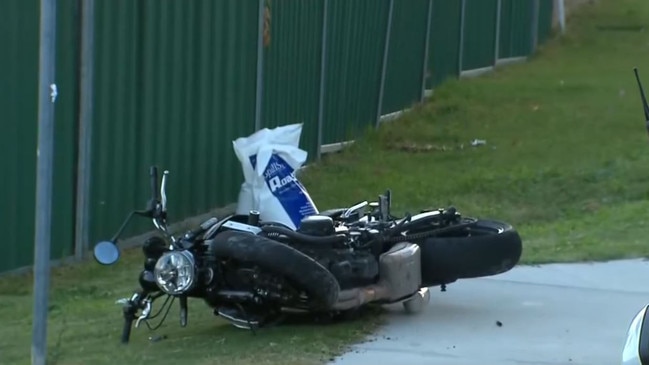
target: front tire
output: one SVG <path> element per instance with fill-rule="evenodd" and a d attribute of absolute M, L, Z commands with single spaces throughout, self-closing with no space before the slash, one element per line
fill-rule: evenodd
<path fill-rule="evenodd" d="M 479 219 L 471 226 L 463 230 L 438 237 L 427 238 L 418 243 L 421 249 L 422 285 L 428 287 L 451 283 L 459 279 L 464 279 L 491 276 L 509 271 L 518 263 L 522 254 L 522 240 L 517 231 L 508 223 L 493 220 Z"/>
<path fill-rule="evenodd" d="M 228 231 L 217 234 L 213 239 L 213 251 L 217 256 L 231 258 L 241 262 L 253 263 L 274 274 L 285 277 L 294 285 L 296 289 L 305 291 L 309 298 L 310 309 L 324 310 L 329 309 L 337 302 L 340 289 L 339 283 L 330 271 L 312 258 L 289 246 L 262 236 L 233 231 Z"/>

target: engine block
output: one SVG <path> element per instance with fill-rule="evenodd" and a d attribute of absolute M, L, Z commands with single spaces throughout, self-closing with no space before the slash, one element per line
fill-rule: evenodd
<path fill-rule="evenodd" d="M 378 280 L 379 272 L 379 264 L 376 258 L 371 252 L 361 251 L 352 251 L 344 249 L 315 249 L 311 247 L 294 247 L 313 258 L 330 271 L 335 276 L 342 290 L 367 285 L 374 283 Z"/>

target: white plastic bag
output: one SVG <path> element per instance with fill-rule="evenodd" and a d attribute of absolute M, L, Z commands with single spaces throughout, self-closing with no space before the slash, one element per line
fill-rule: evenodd
<path fill-rule="evenodd" d="M 304 187 L 296 178 L 295 173 L 306 161 L 308 153 L 298 147 L 302 128 L 302 124 L 292 124 L 271 129 L 265 128 L 247 137 L 243 137 L 233 141 L 234 150 L 242 166 L 245 181 L 241 186 L 236 213 L 241 214 L 246 214 L 252 209 L 260 211 L 260 220 L 278 222 L 294 229 L 298 227 L 303 217 L 319 213 L 317 208 Z"/>
<path fill-rule="evenodd" d="M 261 145 L 268 144 L 289 145 L 298 147 L 301 134 L 302 124 L 290 124 L 292 125 L 280 126 L 272 129 L 264 128 L 247 137 L 241 137 L 233 141 L 233 145 L 234 151 L 241 164 L 244 177 L 244 181 L 241 185 L 236 212 L 238 214 L 247 214 L 250 210 L 257 209 L 259 204 L 254 201 L 254 196 L 252 186 L 255 179 L 255 168 L 251 163 L 250 156 L 255 155 L 258 149 Z"/>

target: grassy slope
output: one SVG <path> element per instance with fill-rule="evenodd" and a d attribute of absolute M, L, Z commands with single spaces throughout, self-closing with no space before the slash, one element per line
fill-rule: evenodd
<path fill-rule="evenodd" d="M 362 197 L 370 199 L 387 187 L 392 188 L 399 211 L 415 211 L 420 207 L 454 205 L 468 215 L 488 216 L 509 221 L 519 228 L 525 240 L 524 261 L 530 263 L 571 260 L 615 258 L 648 254 L 649 246 L 644 241 L 649 203 L 649 151 L 640 102 L 632 68 L 638 66 L 649 88 L 649 36 L 647 32 L 597 31 L 597 25 L 643 25 L 649 29 L 649 3 L 636 0 L 608 0 L 597 7 L 587 6 L 570 25 L 570 35 L 545 47 L 531 62 L 510 66 L 490 75 L 448 84 L 436 91 L 433 100 L 395 123 L 388 123 L 340 156 L 332 156 L 309 171 L 304 180 L 316 202 L 323 206 L 339 205 Z M 430 152 L 408 152 L 403 145 L 433 146 Z M 474 138 L 487 140 L 487 145 L 474 148 L 469 144 Z"/>
<path fill-rule="evenodd" d="M 454 204 L 469 215 L 487 216 L 511 221 L 519 228 L 525 240 L 524 260 L 529 263 L 537 262 L 645 256 L 649 251 L 646 242 L 649 178 L 649 151 L 631 67 L 640 66 L 649 86 L 649 61 L 649 36 L 645 33 L 595 31 L 596 24 L 649 25 L 649 3 L 641 0 L 604 0 L 600 8 L 586 10 L 571 24 L 569 37 L 549 45 L 532 62 L 513 66 L 482 78 L 449 83 L 437 90 L 433 101 L 396 123 L 387 124 L 341 155 L 328 156 L 321 164 L 312 166 L 303 179 L 320 207 L 348 204 L 362 198 L 371 199 L 388 186 L 393 189 L 398 211 L 414 211 L 420 207 Z M 359 340 L 378 323 L 376 319 L 325 326 L 296 325 L 264 331 L 256 336 L 232 328 L 215 319 L 200 301 L 190 301 L 190 326 L 179 329 L 176 304 L 159 333 L 170 337 L 159 343 L 149 343 L 146 329 L 134 330 L 132 344 L 126 348 L 117 344 L 121 329 L 120 308 L 113 301 L 134 289 L 141 260 L 138 249 L 126 253 L 124 261 L 108 269 L 92 264 L 55 269 L 52 287 L 49 346 L 52 363 L 65 364 L 151 363 L 162 364 L 188 363 L 199 364 L 314 364 L 327 359 L 348 343 Z M 31 277 L 8 277 L 0 280 L 0 364 L 29 364 L 31 297 Z M 446 146 L 449 150 L 414 153 L 398 150 L 401 144 Z M 474 148 L 467 145 L 473 138 L 486 139 L 488 145 Z"/>

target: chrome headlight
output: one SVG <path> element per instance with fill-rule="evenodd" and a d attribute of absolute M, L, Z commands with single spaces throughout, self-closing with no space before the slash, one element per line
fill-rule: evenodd
<path fill-rule="evenodd" d="M 155 266 L 154 273 L 157 285 L 166 293 L 172 295 L 178 295 L 190 290 L 193 286 L 197 277 L 194 256 L 189 251 L 172 251 L 164 254 L 159 258 Z"/>

